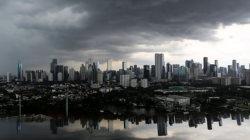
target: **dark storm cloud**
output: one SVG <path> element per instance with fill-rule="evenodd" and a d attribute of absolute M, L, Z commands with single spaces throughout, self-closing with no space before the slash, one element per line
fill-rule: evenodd
<path fill-rule="evenodd" d="M 14 64 L 20 59 L 26 64 L 26 68 L 37 68 L 43 66 L 47 63 L 48 67 L 52 58 L 57 57 L 62 63 L 68 60 L 85 62 L 90 57 L 95 58 L 103 63 L 108 57 L 112 57 L 117 60 L 129 59 L 130 53 L 144 51 L 148 52 L 161 51 L 171 52 L 182 48 L 170 45 L 163 50 L 159 50 L 155 47 L 153 48 L 141 49 L 135 46 L 142 45 L 160 45 L 170 41 L 181 41 L 184 39 L 191 39 L 203 41 L 215 41 L 219 40 L 214 36 L 215 31 L 220 25 L 243 24 L 249 23 L 249 13 L 250 1 L 242 0 L 161 0 L 154 1 L 150 0 L 107 0 L 103 1 L 91 0 L 57 0 L 49 1 L 19 0 L 21 1 L 8 0 L 8 2 L 4 1 L 0 1 L 0 27 L 0 47 L 2 51 L 0 53 L 0 61 L 1 65 L 6 65 L 5 68 L 0 68 L 2 74 L 11 69 L 16 69 Z M 92 51 L 92 54 L 88 54 L 87 51 Z M 5 64 L 7 60 L 10 64 Z M 79 53 L 83 50 L 83 54 Z"/>

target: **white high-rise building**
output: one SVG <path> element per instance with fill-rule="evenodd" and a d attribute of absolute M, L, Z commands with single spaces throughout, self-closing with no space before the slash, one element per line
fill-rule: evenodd
<path fill-rule="evenodd" d="M 131 79 L 130 82 L 130 86 L 134 88 L 137 87 L 137 79 Z"/>
<path fill-rule="evenodd" d="M 10 72 L 8 72 L 7 75 L 7 82 L 11 82 L 12 81 L 12 77 Z"/>
<path fill-rule="evenodd" d="M 59 72 L 58 75 L 58 81 L 63 81 L 63 76 L 61 72 Z"/>
<path fill-rule="evenodd" d="M 148 79 L 141 79 L 141 87 L 146 88 L 148 87 Z"/>
<path fill-rule="evenodd" d="M 124 75 L 120 75 L 120 85 L 122 85 L 124 87 L 128 87 L 129 85 L 129 80 L 130 78 L 128 74 L 122 74 Z"/>
<path fill-rule="evenodd" d="M 53 73 L 50 73 L 49 76 L 48 81 L 53 81 Z"/>
<path fill-rule="evenodd" d="M 107 61 L 107 71 L 113 70 L 112 69 L 112 60 L 113 62 L 112 58 L 108 58 Z"/>
<path fill-rule="evenodd" d="M 122 62 L 122 69 L 126 71 L 127 69 L 127 62 Z"/>
<path fill-rule="evenodd" d="M 71 81 L 74 81 L 75 79 L 75 71 L 72 67 L 69 71 L 69 77 Z"/>
<path fill-rule="evenodd" d="M 164 61 L 164 54 L 157 54 L 156 52 L 155 57 L 155 75 L 157 78 L 158 79 L 162 79 L 164 76 L 165 75 L 164 70 L 164 64 L 165 66 Z"/>

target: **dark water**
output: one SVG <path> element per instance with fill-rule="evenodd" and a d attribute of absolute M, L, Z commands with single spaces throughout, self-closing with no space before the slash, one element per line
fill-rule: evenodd
<path fill-rule="evenodd" d="M 178 140 L 182 139 L 189 140 L 208 140 L 212 139 L 219 140 L 217 139 L 226 140 L 246 140 L 250 139 L 250 127 L 249 114 L 245 112 L 233 112 L 211 113 L 186 113 L 168 114 L 151 112 L 149 113 L 141 112 L 136 114 L 130 115 L 106 113 L 95 115 L 88 114 L 84 115 L 69 115 L 68 118 L 59 115 L 51 117 L 47 116 L 23 117 L 21 123 L 19 117 L 13 117 L 9 119 L 3 118 L 0 121 L 0 140 L 17 139 L 23 140 L 32 139 L 73 139 L 82 140 L 87 139 L 91 140 L 116 139 L 146 139 L 150 140 L 157 139 L 174 139 Z"/>

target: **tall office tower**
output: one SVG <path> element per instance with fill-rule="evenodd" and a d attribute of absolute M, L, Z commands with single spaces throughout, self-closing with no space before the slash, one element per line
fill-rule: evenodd
<path fill-rule="evenodd" d="M 112 69 L 112 63 L 113 59 L 112 58 L 108 58 L 107 61 L 107 71 L 113 70 Z"/>
<path fill-rule="evenodd" d="M 241 75 L 242 74 L 244 69 L 245 69 L 245 65 L 241 65 L 240 70 Z"/>
<path fill-rule="evenodd" d="M 69 71 L 69 77 L 71 81 L 74 81 L 75 79 L 75 71 L 72 67 Z"/>
<path fill-rule="evenodd" d="M 151 65 L 151 77 L 155 77 L 155 65 Z"/>
<path fill-rule="evenodd" d="M 88 64 L 91 65 L 89 64 L 93 65 L 93 61 L 91 57 L 89 60 L 88 58 Z"/>
<path fill-rule="evenodd" d="M 12 77 L 10 72 L 8 72 L 7 75 L 7 82 L 11 82 L 12 81 Z"/>
<path fill-rule="evenodd" d="M 130 66 L 129 69 L 130 70 L 133 72 L 134 72 L 134 70 L 133 66 Z"/>
<path fill-rule="evenodd" d="M 43 82 L 43 70 L 36 70 L 36 82 Z"/>
<path fill-rule="evenodd" d="M 171 72 L 172 74 L 172 65 L 168 62 L 166 65 L 166 72 Z"/>
<path fill-rule="evenodd" d="M 62 80 L 63 74 L 60 72 L 59 71 L 57 78 L 58 76 L 58 81 L 62 81 L 63 79 Z"/>
<path fill-rule="evenodd" d="M 168 62 L 166 65 L 166 78 L 170 80 L 172 76 L 171 77 L 172 73 L 172 65 Z"/>
<path fill-rule="evenodd" d="M 218 71 L 217 73 L 218 69 L 217 71 L 217 65 L 210 65 L 210 73 L 212 73 L 211 77 L 212 76 L 213 77 L 217 77 Z"/>
<path fill-rule="evenodd" d="M 157 78 L 158 79 L 163 79 L 164 78 L 162 73 L 163 73 L 165 65 L 164 67 L 165 63 L 164 65 L 164 54 L 157 54 L 156 52 L 155 57 L 155 75 Z"/>
<path fill-rule="evenodd" d="M 158 115 L 157 118 L 157 122 L 158 136 L 166 136 L 168 134 L 167 131 L 167 122 L 165 118 L 163 117 L 165 116 L 162 116 Z"/>
<path fill-rule="evenodd" d="M 129 74 L 130 78 L 134 78 L 135 77 L 134 72 L 130 71 L 132 70 L 128 70 L 127 69 L 126 74 Z"/>
<path fill-rule="evenodd" d="M 32 72 L 30 70 L 26 70 L 25 73 L 25 78 L 26 82 L 32 82 Z"/>
<path fill-rule="evenodd" d="M 188 72 L 188 68 L 183 66 L 182 66 L 181 67 L 180 66 L 178 70 L 179 78 L 179 82 L 188 82 L 188 77 L 189 73 Z"/>
<path fill-rule="evenodd" d="M 53 80 L 57 79 L 56 78 L 56 69 L 55 71 L 57 63 L 57 59 L 53 59 L 51 64 L 50 65 L 50 73 L 53 73 Z"/>
<path fill-rule="evenodd" d="M 127 69 L 127 62 L 122 62 L 122 68 L 125 72 Z"/>
<path fill-rule="evenodd" d="M 98 61 L 96 63 L 95 61 L 96 69 L 100 69 L 100 66 L 98 65 L 100 65 Z"/>
<path fill-rule="evenodd" d="M 48 80 L 49 81 L 53 81 L 53 73 L 50 73 L 48 77 L 49 77 Z"/>
<path fill-rule="evenodd" d="M 215 60 L 215 65 L 217 65 L 217 69 L 219 67 L 218 64 L 218 60 Z"/>
<path fill-rule="evenodd" d="M 19 59 L 18 64 L 18 81 L 23 81 L 23 73 L 22 64 Z"/>
<path fill-rule="evenodd" d="M 243 72 L 243 80 L 245 80 L 246 84 L 249 85 L 250 85 L 250 69 L 244 69 Z"/>
<path fill-rule="evenodd" d="M 86 75 L 86 69 L 84 65 L 82 64 L 81 63 L 80 72 L 80 80 L 85 80 L 86 78 L 85 79 Z"/>
<path fill-rule="evenodd" d="M 129 81 L 130 77 L 129 74 L 122 74 L 124 75 L 120 75 L 120 85 L 122 85 L 124 87 L 129 87 Z"/>
<path fill-rule="evenodd" d="M 149 75 L 150 69 L 149 65 L 144 65 L 144 73 L 142 74 L 144 74 L 143 78 L 149 79 Z"/>
<path fill-rule="evenodd" d="M 88 75 L 87 74 L 88 81 L 89 83 L 93 82 L 93 73 L 92 75 L 93 71 L 92 66 L 90 63 L 88 66 L 88 73 L 87 71 Z"/>
<path fill-rule="evenodd" d="M 68 66 L 64 66 L 64 74 L 63 72 L 64 77 L 63 75 L 65 81 L 67 81 L 68 77 L 69 77 Z"/>
<path fill-rule="evenodd" d="M 178 69 L 179 68 L 179 64 L 173 64 L 173 69 L 177 69 L 176 68 Z"/>
<path fill-rule="evenodd" d="M 56 65 L 55 68 L 56 66 L 55 72 L 56 76 L 53 77 L 57 78 L 53 80 L 56 81 L 58 80 L 57 76 L 60 71 L 63 75 L 64 71 L 64 66 L 62 65 Z M 64 81 L 64 74 L 62 78 L 63 78 Z"/>
<path fill-rule="evenodd" d="M 203 73 L 206 74 L 207 74 L 208 70 L 208 57 L 204 57 L 203 60 L 203 66 L 204 64 Z"/>
<path fill-rule="evenodd" d="M 103 72 L 99 69 L 98 68 L 97 75 L 97 83 L 99 84 L 103 84 Z"/>
<path fill-rule="evenodd" d="M 236 60 L 232 60 L 232 67 L 233 71 L 237 71 L 237 61 Z"/>
<path fill-rule="evenodd" d="M 193 61 L 187 60 L 185 62 L 185 66 L 189 68 L 191 68 Z"/>
<path fill-rule="evenodd" d="M 137 70 L 137 65 L 134 65 L 134 70 L 136 77 L 138 77 Z"/>

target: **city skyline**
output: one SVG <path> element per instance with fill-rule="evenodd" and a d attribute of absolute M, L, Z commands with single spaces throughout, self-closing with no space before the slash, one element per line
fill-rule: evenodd
<path fill-rule="evenodd" d="M 107 1 L 103 2 L 87 1 L 58 1 L 58 0 L 47 2 L 19 0 L 21 1 L 8 0 L 0 3 L 0 17 L 5 20 L 0 21 L 0 40 L 1 44 L 0 61 L 1 66 L 0 71 L 0 75 L 6 75 L 6 72 L 16 73 L 16 63 L 19 58 L 22 62 L 24 69 L 42 69 L 49 71 L 48 62 L 55 58 L 59 60 L 58 64 L 63 64 L 75 69 L 89 58 L 94 58 L 100 62 L 100 68 L 105 71 L 107 58 L 113 58 L 113 68 L 118 70 L 122 61 L 128 61 L 128 66 L 136 64 L 141 67 L 146 64 L 150 65 L 154 64 L 154 53 L 164 53 L 165 62 L 183 65 L 185 60 L 193 59 L 196 62 L 202 62 L 203 57 L 207 56 L 212 64 L 215 60 L 219 60 L 219 65 L 226 67 L 233 58 L 248 68 L 250 57 L 247 53 L 249 46 L 250 25 L 248 7 L 250 6 L 250 2 L 241 0 L 239 1 L 223 1 L 219 2 L 214 0 L 204 2 L 191 0 L 187 2 L 183 0 L 155 1 Z"/>

